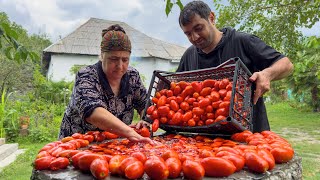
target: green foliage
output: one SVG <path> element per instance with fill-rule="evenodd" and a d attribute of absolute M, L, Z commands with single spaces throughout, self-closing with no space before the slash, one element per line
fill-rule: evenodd
<path fill-rule="evenodd" d="M 84 67 L 88 65 L 75 65 L 71 67 L 70 72 L 71 74 L 76 75 L 79 70 Z"/>
<path fill-rule="evenodd" d="M 182 5 L 181 0 L 176 0 L 173 4 L 173 2 L 170 1 L 172 0 L 163 0 L 166 1 L 166 9 L 165 10 L 167 17 L 171 11 L 174 4 L 177 4 L 175 5 L 179 6 L 180 10 L 184 9 L 183 8 L 183 3 Z"/>
<path fill-rule="evenodd" d="M 293 76 L 290 81 L 291 86 L 296 99 L 301 102 L 306 104 L 314 109 L 314 111 L 320 112 L 320 38 L 313 36 L 306 39 L 302 45 L 301 49 L 297 52 L 295 57 L 296 59 Z"/>
<path fill-rule="evenodd" d="M 41 58 L 40 57 L 37 53 L 27 50 L 25 46 L 18 42 L 18 39 L 20 35 L 19 27 L 14 23 L 11 24 L 6 14 L 2 12 L 0 14 L 0 20 L 1 18 L 0 25 L 0 49 L 5 55 L 9 60 L 14 60 L 18 62 L 19 63 L 21 63 L 21 61 L 26 61 L 28 57 L 33 60 L 38 60 Z M 22 29 L 21 27 L 20 30 Z"/>

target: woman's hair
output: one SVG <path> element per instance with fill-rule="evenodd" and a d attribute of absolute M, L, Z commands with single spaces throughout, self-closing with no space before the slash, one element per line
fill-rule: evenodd
<path fill-rule="evenodd" d="M 205 3 L 201 1 L 192 1 L 185 5 L 185 6 L 181 12 L 180 11 L 179 22 L 180 26 L 184 26 L 191 22 L 191 19 L 197 14 L 202 18 L 208 20 L 209 14 L 210 16 L 211 11 L 210 7 Z"/>
<path fill-rule="evenodd" d="M 102 32 L 101 51 L 101 52 L 118 51 L 127 51 L 131 52 L 131 42 L 125 31 L 120 25 L 116 24 L 114 25 L 112 25 L 106 29 L 103 29 Z"/>

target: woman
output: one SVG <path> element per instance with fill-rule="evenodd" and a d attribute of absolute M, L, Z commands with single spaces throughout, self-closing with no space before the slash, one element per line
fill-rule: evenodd
<path fill-rule="evenodd" d="M 66 110 L 61 124 L 59 138 L 69 136 L 76 132 L 83 133 L 94 130 L 105 130 L 117 134 L 122 137 L 125 137 L 134 142 L 142 141 L 152 143 L 151 139 L 140 136 L 135 130 L 128 126 L 132 122 L 134 109 L 135 109 L 141 114 L 145 106 L 146 100 L 146 90 L 141 80 L 137 70 L 129 66 L 129 60 L 131 52 L 131 43 L 123 28 L 118 25 L 113 25 L 102 31 L 101 52 L 101 61 L 93 65 L 88 66 L 80 70 L 77 74 L 70 102 Z"/>

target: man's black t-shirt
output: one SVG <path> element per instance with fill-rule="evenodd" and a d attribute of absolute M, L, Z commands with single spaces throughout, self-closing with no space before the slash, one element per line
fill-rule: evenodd
<path fill-rule="evenodd" d="M 216 47 L 213 51 L 207 54 L 203 52 L 199 49 L 192 45 L 192 46 L 188 48 L 182 57 L 177 72 L 208 68 L 215 67 L 228 60 L 235 57 L 239 57 L 242 61 L 252 73 L 262 70 L 270 66 L 275 62 L 285 56 L 266 44 L 260 39 L 256 36 L 246 33 L 238 32 L 231 28 L 222 28 L 223 35 L 220 41 Z M 260 132 L 264 130 L 270 130 L 265 106 L 262 98 L 259 99 L 253 110 L 253 132 Z"/>

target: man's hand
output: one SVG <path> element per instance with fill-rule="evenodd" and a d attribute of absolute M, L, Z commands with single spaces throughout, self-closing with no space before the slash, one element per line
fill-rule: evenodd
<path fill-rule="evenodd" d="M 259 98 L 260 97 L 264 94 L 270 90 L 270 77 L 267 72 L 261 71 L 260 72 L 256 72 L 248 79 L 251 81 L 256 83 L 256 88 L 255 90 L 253 99 L 253 103 L 256 104 Z"/>

